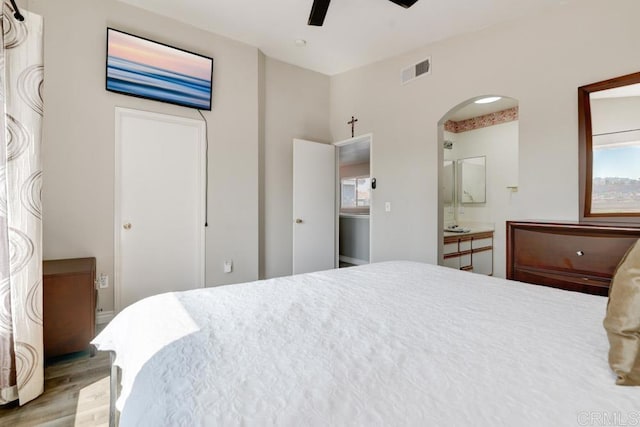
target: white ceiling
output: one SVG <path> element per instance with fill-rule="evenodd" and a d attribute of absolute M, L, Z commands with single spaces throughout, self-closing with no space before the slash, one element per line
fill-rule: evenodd
<path fill-rule="evenodd" d="M 574 0 L 420 0 L 409 9 L 405 9 L 387 0 L 332 0 L 323 27 L 313 27 L 306 25 L 313 0 L 119 0 L 139 7 L 257 47 L 268 56 L 329 75 L 333 75 L 423 46 L 432 42 L 461 34 L 473 32 L 492 25 L 527 15 L 544 12 Z M 306 47 L 296 47 L 295 39 L 307 40 Z"/>

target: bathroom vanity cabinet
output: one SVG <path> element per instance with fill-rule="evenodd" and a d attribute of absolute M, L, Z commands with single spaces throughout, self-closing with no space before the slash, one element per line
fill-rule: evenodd
<path fill-rule="evenodd" d="M 444 239 L 444 265 L 448 267 L 488 275 L 493 275 L 493 241 L 494 231 L 483 230 L 481 231 L 472 231 L 468 233 L 453 233 L 445 232 Z"/>

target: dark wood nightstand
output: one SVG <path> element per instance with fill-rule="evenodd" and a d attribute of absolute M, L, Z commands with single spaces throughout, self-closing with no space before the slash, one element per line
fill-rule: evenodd
<path fill-rule="evenodd" d="M 96 258 L 78 258 L 43 261 L 43 311 L 44 345 L 45 359 L 65 354 L 87 350 L 94 352 L 89 344 L 95 333 L 96 290 L 95 286 L 96 264 Z"/>

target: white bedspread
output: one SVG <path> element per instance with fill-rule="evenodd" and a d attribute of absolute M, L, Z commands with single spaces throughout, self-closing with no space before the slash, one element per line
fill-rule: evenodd
<path fill-rule="evenodd" d="M 628 424 L 640 421 L 640 388 L 614 386 L 614 376 L 607 364 L 608 343 L 602 324 L 607 298 L 538 287 L 414 262 L 390 262 L 250 283 L 155 296 L 139 302 L 121 312 L 94 341 L 100 350 L 116 350 L 116 364 L 122 368 L 123 389 L 119 403 L 121 426 L 225 426 L 229 425 L 344 426 L 565 426 L 598 425 L 595 420 L 617 417 Z"/>

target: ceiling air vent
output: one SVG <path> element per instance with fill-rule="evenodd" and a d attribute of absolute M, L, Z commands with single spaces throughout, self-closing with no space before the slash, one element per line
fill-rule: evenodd
<path fill-rule="evenodd" d="M 401 83 L 405 84 L 421 76 L 427 75 L 431 73 L 431 57 L 429 57 L 419 62 L 403 69 L 401 73 Z"/>

